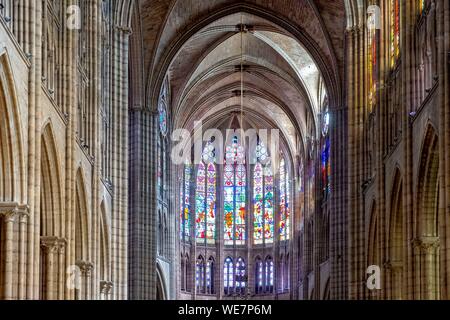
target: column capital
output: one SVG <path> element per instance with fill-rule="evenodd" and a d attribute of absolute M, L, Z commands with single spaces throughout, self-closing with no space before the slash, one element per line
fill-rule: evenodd
<path fill-rule="evenodd" d="M 387 260 L 383 265 L 385 269 L 390 271 L 393 272 L 399 272 L 403 270 L 403 263 L 400 261 L 395 261 Z"/>
<path fill-rule="evenodd" d="M 100 287 L 101 293 L 108 294 L 110 293 L 114 285 L 113 286 L 113 282 L 109 281 L 100 281 Z"/>
<path fill-rule="evenodd" d="M 128 26 L 117 25 L 116 24 L 115 29 L 125 34 L 126 35 L 131 35 L 132 33 L 132 29 Z"/>
<path fill-rule="evenodd" d="M 64 254 L 65 252 L 65 251 L 67 244 L 67 240 L 64 238 L 60 238 L 59 240 L 58 247 L 58 251 L 60 254 Z"/>
<path fill-rule="evenodd" d="M 424 237 L 415 238 L 412 242 L 413 248 L 420 251 L 424 253 L 430 253 L 436 249 L 440 247 L 440 239 L 439 237 L 435 237 L 423 236 Z"/>
<path fill-rule="evenodd" d="M 80 269 L 83 275 L 88 276 L 90 276 L 94 268 L 94 264 L 93 263 L 79 260 L 79 261 L 76 262 L 76 264 Z"/>
<path fill-rule="evenodd" d="M 0 217 L 4 217 L 6 222 L 15 222 L 16 218 L 19 218 L 21 223 L 22 223 L 23 219 L 26 223 L 29 213 L 29 207 L 26 205 L 19 205 L 18 203 L 14 202 L 8 202 L 6 203 L 0 203 Z"/>
<path fill-rule="evenodd" d="M 41 248 L 42 248 L 48 253 L 57 253 L 60 247 L 60 238 L 51 236 L 46 236 L 48 237 L 41 237 Z"/>

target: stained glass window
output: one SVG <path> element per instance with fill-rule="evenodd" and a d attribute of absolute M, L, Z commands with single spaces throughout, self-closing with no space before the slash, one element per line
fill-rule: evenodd
<path fill-rule="evenodd" d="M 263 268 L 264 270 L 263 263 L 259 257 L 256 261 L 255 268 L 255 293 L 258 294 L 262 293 L 263 292 L 264 282 L 264 273 Z"/>
<path fill-rule="evenodd" d="M 390 35 L 391 41 L 390 39 L 391 55 L 391 66 L 394 67 L 396 63 L 400 53 L 400 0 L 390 0 Z"/>
<path fill-rule="evenodd" d="M 167 132 L 167 113 L 164 105 L 161 104 L 159 110 L 159 118 L 160 130 L 163 135 L 165 135 Z"/>
<path fill-rule="evenodd" d="M 234 284 L 234 276 L 233 261 L 230 257 L 226 258 L 226 259 L 224 263 L 224 290 L 225 294 L 229 295 L 233 292 Z"/>
<path fill-rule="evenodd" d="M 274 207 L 273 203 L 274 195 L 273 176 L 271 168 L 269 155 L 267 149 L 261 141 L 256 148 L 256 156 L 257 162 L 253 171 L 254 199 L 254 211 L 253 215 L 254 227 L 254 244 L 273 243 L 274 233 Z"/>
<path fill-rule="evenodd" d="M 286 169 L 286 164 L 285 159 L 282 159 L 280 163 L 280 222 L 279 231 L 280 237 L 280 241 L 284 241 L 289 240 L 290 234 L 290 186 L 289 175 Z"/>
<path fill-rule="evenodd" d="M 303 159 L 300 159 L 298 168 L 299 172 L 298 176 L 299 180 L 298 185 L 299 183 L 298 190 L 299 192 L 303 193 L 304 191 L 304 176 L 305 178 L 304 171 L 305 169 Z"/>
<path fill-rule="evenodd" d="M 264 182 L 265 180 L 264 189 L 265 187 L 264 196 L 264 217 L 265 239 L 265 244 L 269 244 L 273 243 L 274 237 L 274 206 L 273 202 L 274 198 L 274 194 L 273 187 L 274 189 L 272 171 L 270 167 L 266 167 L 265 170 Z"/>
<path fill-rule="evenodd" d="M 311 213 L 315 212 L 315 185 L 316 187 L 315 180 L 315 164 L 313 160 L 310 160 L 309 168 L 308 185 L 308 191 L 307 202 L 309 209 L 308 211 Z"/>
<path fill-rule="evenodd" d="M 196 236 L 197 242 L 201 242 L 205 241 L 206 237 L 206 214 L 205 210 L 206 204 L 206 169 L 204 163 L 200 163 L 198 167 L 197 175 L 196 194 Z"/>
<path fill-rule="evenodd" d="M 216 168 L 214 164 L 210 163 L 208 166 L 207 179 L 207 208 L 206 206 L 207 214 L 207 232 L 206 236 L 208 244 L 215 244 L 215 235 L 216 229 L 215 231 L 216 219 L 215 215 L 216 213 Z"/>
<path fill-rule="evenodd" d="M 425 9 L 425 0 L 419 0 L 418 2 L 419 14 L 422 14 Z"/>
<path fill-rule="evenodd" d="M 206 268 L 206 283 L 207 293 L 209 294 L 213 294 L 214 292 L 214 260 L 212 257 L 208 260 Z"/>
<path fill-rule="evenodd" d="M 180 188 L 180 205 L 181 203 L 180 212 L 180 238 L 186 240 L 189 238 L 191 233 L 190 228 L 191 224 L 190 211 L 190 186 L 192 167 L 189 165 L 185 165 L 184 171 L 183 182 L 182 186 Z"/>
<path fill-rule="evenodd" d="M 211 144 L 207 144 L 202 158 L 209 163 L 206 166 L 204 162 L 199 163 L 197 174 L 196 189 L 196 237 L 197 243 L 215 244 L 216 224 L 216 167 L 214 163 L 215 159 L 214 154 L 214 148 L 211 149 Z"/>
<path fill-rule="evenodd" d="M 376 102 L 376 96 L 378 76 L 378 37 L 379 33 L 376 27 L 376 23 L 368 29 L 368 63 L 367 61 L 368 69 L 367 75 L 368 79 L 368 93 L 369 107 L 371 111 Z M 373 18 L 376 19 L 376 17 Z"/>
<path fill-rule="evenodd" d="M 203 258 L 203 257 L 200 256 L 197 260 L 196 265 L 196 284 L 197 292 L 200 293 L 204 293 L 205 287 L 205 262 Z"/>
<path fill-rule="evenodd" d="M 253 176 L 254 182 L 254 244 L 262 244 L 264 237 L 263 229 L 264 225 L 263 212 L 264 208 L 263 207 L 264 202 L 263 185 L 263 171 L 261 163 L 257 163 L 254 170 L 254 178 Z"/>
<path fill-rule="evenodd" d="M 330 117 L 328 111 L 326 111 L 323 118 L 322 123 L 323 130 L 322 131 L 322 140 L 321 163 L 321 173 L 323 197 L 326 199 L 330 192 L 330 179 L 331 173 L 330 150 L 330 146 L 331 148 L 330 141 L 329 133 Z M 328 108 L 324 108 L 325 110 Z"/>
<path fill-rule="evenodd" d="M 321 158 L 322 164 L 321 162 L 322 170 L 322 186 L 323 190 L 324 198 L 326 198 L 330 192 L 330 177 L 331 173 L 330 154 L 330 139 L 331 138 L 328 137 L 324 138 L 323 146 Z"/>
<path fill-rule="evenodd" d="M 244 245 L 246 240 L 246 179 L 245 154 L 244 149 L 239 143 L 239 139 L 235 136 L 232 141 L 232 142 L 226 149 L 224 168 L 224 235 L 225 245 Z"/>
<path fill-rule="evenodd" d="M 246 266 L 245 262 L 243 258 L 239 258 L 236 264 L 236 273 L 235 271 L 236 278 L 236 292 L 245 293 L 246 283 Z"/>
<path fill-rule="evenodd" d="M 271 293 L 273 292 L 274 280 L 274 263 L 272 258 L 270 257 L 269 256 L 266 260 L 265 265 L 265 287 L 266 293 Z"/>

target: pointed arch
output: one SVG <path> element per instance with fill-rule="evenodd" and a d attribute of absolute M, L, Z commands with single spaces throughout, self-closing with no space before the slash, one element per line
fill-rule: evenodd
<path fill-rule="evenodd" d="M 379 227 L 380 229 L 378 212 L 377 208 L 377 204 L 375 200 L 373 200 L 370 211 L 370 217 L 369 232 L 367 244 L 368 245 L 367 252 L 367 266 L 381 266 L 382 260 L 381 262 L 380 248 L 379 239 L 380 241 L 379 232 Z M 378 290 L 373 290 L 368 292 L 368 299 L 378 299 Z"/>
<path fill-rule="evenodd" d="M 205 271 L 206 267 L 205 258 L 201 255 L 197 258 L 196 265 L 196 290 L 197 294 L 202 294 L 206 293 L 205 288 L 205 275 L 206 275 Z"/>
<path fill-rule="evenodd" d="M 418 184 L 417 199 L 418 203 L 419 215 L 417 218 L 417 225 L 419 236 L 438 237 L 438 217 L 437 213 L 438 209 L 438 183 L 439 161 L 439 154 L 438 137 L 434 128 L 431 124 L 428 124 L 425 136 L 422 145 L 421 158 L 418 173 Z"/>
<path fill-rule="evenodd" d="M 48 122 L 44 127 L 41 139 L 41 236 L 56 236 L 61 237 L 64 233 L 64 214 L 62 211 L 62 193 L 61 188 L 62 184 L 61 179 L 61 168 L 57 150 L 55 137 L 51 122 Z"/>
<path fill-rule="evenodd" d="M 416 284 L 419 290 L 416 294 L 417 298 L 430 300 L 439 299 L 440 295 L 439 281 L 440 277 L 440 248 L 438 212 L 439 208 L 439 153 L 438 136 L 433 126 L 428 124 L 422 146 L 421 157 L 418 174 L 417 197 L 417 213 L 415 221 L 416 229 L 416 237 L 414 242 L 416 261 L 416 270 L 418 270 L 420 282 Z"/>
<path fill-rule="evenodd" d="M 161 301 L 166 300 L 168 300 L 167 286 L 165 280 L 164 274 L 158 262 L 157 264 L 156 270 L 157 274 L 156 273 L 157 280 L 157 284 L 156 289 L 157 287 L 156 295 L 156 299 Z"/>
<path fill-rule="evenodd" d="M 263 262 L 260 256 L 255 257 L 255 294 L 262 294 L 264 290 L 263 291 L 264 283 L 264 274 L 263 270 L 264 270 Z"/>
<path fill-rule="evenodd" d="M 87 198 L 84 175 L 81 168 L 78 168 L 76 176 L 76 202 L 75 206 L 76 210 L 75 221 L 75 252 L 76 254 L 75 259 L 78 261 L 87 261 L 89 256 L 88 247 L 88 233 L 89 235 L 88 226 L 89 222 L 88 215 L 88 211 Z"/>
<path fill-rule="evenodd" d="M 325 301 L 329 301 L 331 297 L 330 286 L 330 279 L 328 279 L 326 283 L 325 288 L 323 294 L 323 298 L 321 298 Z"/>
<path fill-rule="evenodd" d="M 110 236 L 108 219 L 106 206 L 104 200 L 100 206 L 100 214 L 101 212 L 100 221 L 100 249 L 99 253 L 100 257 L 100 280 L 102 281 L 110 279 Z"/>
<path fill-rule="evenodd" d="M 391 298 L 399 300 L 402 299 L 403 285 L 403 273 L 405 240 L 403 222 L 403 195 L 402 176 L 399 168 L 397 168 L 394 175 L 393 185 L 391 190 L 390 213 L 391 213 L 390 220 L 388 247 L 389 253 L 388 251 L 390 266 L 390 278 Z"/>
<path fill-rule="evenodd" d="M 213 256 L 212 256 L 208 259 L 206 267 L 206 293 L 209 294 L 214 294 L 215 292 L 215 260 Z"/>
<path fill-rule="evenodd" d="M 14 79 L 8 55 L 6 51 L 0 52 L 0 202 L 16 202 L 23 203 L 25 196 L 24 160 L 23 153 L 22 129 L 19 113 L 19 108 Z"/>
<path fill-rule="evenodd" d="M 52 262 L 55 258 L 55 254 L 60 251 L 61 246 L 66 244 L 63 238 L 65 231 L 63 206 L 63 202 L 61 172 L 60 162 L 58 156 L 55 137 L 51 122 L 49 121 L 44 126 L 41 137 L 40 180 L 40 244 L 39 287 L 40 299 L 51 300 L 61 298 L 62 293 L 60 280 L 63 272 L 62 268 L 59 264 Z"/>
<path fill-rule="evenodd" d="M 378 228 L 378 217 L 377 206 L 375 200 L 372 203 L 370 213 L 369 238 L 368 236 L 368 251 L 367 249 L 368 254 L 367 259 L 368 257 L 368 265 L 380 265 L 379 245 Z"/>

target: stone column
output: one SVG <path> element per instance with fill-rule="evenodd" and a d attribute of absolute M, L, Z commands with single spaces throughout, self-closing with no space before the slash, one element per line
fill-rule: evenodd
<path fill-rule="evenodd" d="M 61 239 L 60 238 L 57 250 L 58 276 L 58 300 L 64 300 L 65 297 L 65 293 L 68 288 L 65 287 L 66 283 L 65 279 L 66 272 L 65 268 L 66 250 L 67 242 L 65 239 Z"/>
<path fill-rule="evenodd" d="M 23 300 L 26 298 L 26 254 L 27 256 L 26 247 L 26 235 L 28 224 L 29 215 L 28 212 L 28 206 L 26 206 L 22 212 L 20 216 L 19 237 L 19 259 L 18 280 L 19 284 L 18 299 Z"/>
<path fill-rule="evenodd" d="M 402 295 L 403 289 L 402 285 L 403 267 L 403 263 L 400 261 L 389 261 L 384 264 L 386 284 L 387 282 L 388 286 L 386 289 L 384 298 L 391 300 L 402 300 L 403 296 Z"/>
<path fill-rule="evenodd" d="M 60 246 L 60 242 L 59 238 L 55 237 L 41 237 L 41 247 L 43 251 L 43 256 L 44 260 L 43 262 L 44 270 L 43 275 L 45 278 L 45 288 L 44 297 L 41 297 L 47 300 L 54 300 L 58 298 L 57 293 L 57 289 L 55 285 L 55 273 L 56 268 L 57 270 L 57 265 L 55 264 L 56 256 L 58 252 Z M 58 276 L 57 272 L 56 276 Z"/>
<path fill-rule="evenodd" d="M 3 224 L 4 228 L 5 232 L 4 238 L 5 244 L 4 257 L 4 274 L 3 279 L 4 283 L 3 294 L 3 298 L 6 300 L 12 300 L 13 288 L 13 253 L 14 230 L 14 226 L 16 219 L 16 207 L 2 207 L 5 209 L 0 209 L 6 211 L 0 212 L 0 214 L 3 218 Z"/>
<path fill-rule="evenodd" d="M 92 283 L 91 279 L 93 267 L 93 264 L 89 262 L 82 261 L 78 261 L 77 266 L 79 267 L 81 274 L 80 273 L 81 281 L 81 286 L 79 295 L 79 299 L 82 300 L 90 300 L 91 298 L 91 289 Z"/>
<path fill-rule="evenodd" d="M 0 293 L 5 300 L 10 300 L 17 299 L 17 294 L 13 296 L 14 275 L 18 275 L 19 290 L 18 294 L 20 299 L 24 294 L 24 287 L 25 253 L 24 226 L 26 223 L 28 216 L 28 206 L 21 206 L 16 203 L 0 203 L 0 218 L 3 218 L 3 222 L 0 226 L 0 228 L 4 228 L 4 240 L 3 275 L 3 292 Z M 20 223 L 19 235 L 15 233 L 14 229 L 16 222 Z M 18 273 L 14 268 L 13 264 L 17 259 L 19 266 Z M 18 243 L 19 252 L 15 252 L 14 247 L 14 243 Z"/>
<path fill-rule="evenodd" d="M 439 252 L 440 242 L 438 237 L 425 237 L 421 239 L 422 262 L 422 266 L 421 270 L 425 273 L 420 277 L 424 284 L 422 289 L 423 295 L 423 299 L 430 300 L 435 300 L 440 298 L 439 289 Z"/>
<path fill-rule="evenodd" d="M 413 241 L 414 254 L 415 268 L 416 272 L 414 276 L 415 282 L 415 289 L 416 293 L 414 299 L 431 300 L 439 299 L 440 295 L 439 280 L 439 254 L 440 242 L 439 237 L 421 237 Z"/>
<path fill-rule="evenodd" d="M 109 281 L 101 281 L 100 284 L 100 300 L 110 300 L 110 295 L 113 287 L 113 283 Z"/>
<path fill-rule="evenodd" d="M 90 263 L 86 263 L 85 273 L 86 291 L 86 300 L 91 300 L 92 298 L 92 278 L 94 267 L 94 265 L 93 264 L 89 262 Z"/>

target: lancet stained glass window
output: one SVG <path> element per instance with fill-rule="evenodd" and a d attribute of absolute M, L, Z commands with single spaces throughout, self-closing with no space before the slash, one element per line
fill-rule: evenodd
<path fill-rule="evenodd" d="M 264 280 L 263 263 L 260 258 L 257 258 L 255 262 L 255 292 L 256 294 L 260 294 L 263 293 Z"/>
<path fill-rule="evenodd" d="M 323 117 L 322 122 L 322 140 L 321 163 L 322 186 L 323 196 L 325 200 L 330 192 L 331 163 L 330 160 L 330 152 L 331 148 L 329 132 L 330 118 L 329 112 L 328 112 L 327 108 L 323 108 L 326 110 Z"/>
<path fill-rule="evenodd" d="M 232 293 L 234 288 L 234 275 L 233 260 L 229 257 L 225 259 L 224 266 L 224 291 L 227 295 Z"/>
<path fill-rule="evenodd" d="M 266 293 L 271 293 L 273 292 L 274 282 L 274 263 L 272 258 L 271 257 L 267 257 L 265 263 L 265 289 Z"/>
<path fill-rule="evenodd" d="M 273 175 L 270 165 L 269 153 L 263 143 L 259 143 L 256 149 L 256 158 L 257 162 L 253 171 L 253 192 L 254 210 L 253 214 L 254 228 L 253 238 L 254 244 L 273 243 L 274 233 L 274 207 L 273 203 L 274 197 Z"/>
<path fill-rule="evenodd" d="M 236 264 L 236 273 L 235 271 L 236 278 L 236 292 L 241 293 L 241 294 L 245 293 L 246 283 L 246 266 L 245 262 L 243 258 L 239 258 Z"/>
<path fill-rule="evenodd" d="M 390 0 L 390 38 L 391 60 L 391 66 L 394 67 L 400 54 L 400 0 Z"/>
<path fill-rule="evenodd" d="M 422 14 L 425 9 L 425 0 L 419 0 L 418 3 L 419 14 Z"/>
<path fill-rule="evenodd" d="M 215 243 L 216 227 L 216 179 L 217 175 L 214 155 L 214 149 L 209 143 L 205 149 L 203 156 L 203 160 L 205 160 L 207 164 L 203 162 L 199 164 L 197 172 L 196 191 L 196 239 L 197 243 L 213 244 Z"/>
<path fill-rule="evenodd" d="M 184 170 L 183 183 L 180 189 L 180 238 L 186 241 L 190 237 L 191 233 L 190 229 L 191 225 L 190 198 L 190 187 L 192 168 L 190 165 L 185 165 Z"/>
<path fill-rule="evenodd" d="M 238 137 L 234 136 L 230 145 L 227 146 L 226 150 L 224 168 L 224 237 L 225 245 L 244 245 L 246 241 L 246 177 L 245 154 L 244 149 L 240 143 Z"/>
<path fill-rule="evenodd" d="M 286 164 L 285 159 L 281 159 L 279 172 L 280 176 L 280 224 L 279 229 L 280 241 L 284 241 L 289 240 L 290 228 L 290 186 L 289 175 L 286 169 Z"/>
<path fill-rule="evenodd" d="M 206 293 L 209 294 L 214 294 L 214 271 L 215 273 L 214 266 L 214 260 L 211 256 L 207 263 L 206 270 Z"/>
<path fill-rule="evenodd" d="M 379 32 L 376 28 L 376 22 L 368 29 L 368 56 L 367 54 L 368 59 L 367 63 L 368 67 L 367 74 L 369 108 L 371 112 L 373 107 L 376 103 L 376 96 L 378 76 L 378 36 Z M 373 17 L 373 19 L 377 19 L 377 17 Z"/>
<path fill-rule="evenodd" d="M 160 98 L 158 106 L 158 113 L 159 127 L 160 131 L 163 136 L 166 136 L 168 129 L 167 109 L 168 101 L 168 84 L 169 83 L 165 82 L 161 92 Z"/>
<path fill-rule="evenodd" d="M 197 260 L 196 265 L 196 284 L 197 292 L 202 293 L 204 293 L 205 289 L 205 262 L 204 258 L 200 256 Z"/>

